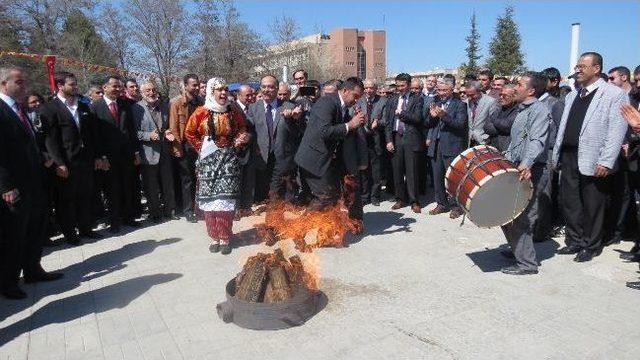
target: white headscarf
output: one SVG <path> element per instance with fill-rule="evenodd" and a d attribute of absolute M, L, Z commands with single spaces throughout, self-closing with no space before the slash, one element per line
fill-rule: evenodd
<path fill-rule="evenodd" d="M 218 112 L 222 113 L 227 111 L 228 101 L 223 104 L 219 104 L 215 99 L 213 94 L 213 90 L 223 88 L 227 86 L 226 81 L 221 78 L 215 77 L 208 80 L 206 88 L 206 95 L 204 107 L 211 111 Z"/>

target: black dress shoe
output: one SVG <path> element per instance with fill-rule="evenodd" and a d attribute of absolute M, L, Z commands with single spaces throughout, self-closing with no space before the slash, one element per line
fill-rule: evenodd
<path fill-rule="evenodd" d="M 523 269 L 516 265 L 512 265 L 512 266 L 502 268 L 501 271 L 502 273 L 512 275 L 527 275 L 538 274 L 538 270 L 537 269 L 533 270 L 529 269 Z"/>
<path fill-rule="evenodd" d="M 212 253 L 216 253 L 220 251 L 220 245 L 218 244 L 211 244 L 209 247 L 209 251 Z"/>
<path fill-rule="evenodd" d="M 24 279 L 25 283 L 45 282 L 54 281 L 60 279 L 64 276 L 63 273 L 55 272 L 49 272 L 43 271 L 33 275 L 27 276 L 25 275 Z"/>
<path fill-rule="evenodd" d="M 380 201 L 377 199 L 372 199 L 371 204 L 374 206 L 380 206 Z"/>
<path fill-rule="evenodd" d="M 160 215 L 153 215 L 149 217 L 148 220 L 155 224 L 158 224 L 162 222 L 162 219 Z"/>
<path fill-rule="evenodd" d="M 619 257 L 623 260 L 631 262 L 640 262 L 640 254 L 638 253 L 620 253 Z"/>
<path fill-rule="evenodd" d="M 633 247 L 629 250 L 629 253 L 640 253 L 640 243 L 635 243 Z"/>
<path fill-rule="evenodd" d="M 591 250 L 587 249 L 582 249 L 576 256 L 574 259 L 575 262 L 586 262 L 592 260 L 595 255 L 595 252 Z"/>
<path fill-rule="evenodd" d="M 626 286 L 632 289 L 636 290 L 640 290 L 640 281 L 635 281 L 637 282 L 627 282 Z"/>
<path fill-rule="evenodd" d="M 561 248 L 556 251 L 557 254 L 566 255 L 577 254 L 582 249 L 579 247 L 574 245 L 570 245 Z"/>
<path fill-rule="evenodd" d="M 88 230 L 90 231 L 83 231 L 78 234 L 82 237 L 84 237 L 92 239 L 101 239 L 104 237 L 97 232 L 92 230 Z"/>
<path fill-rule="evenodd" d="M 109 229 L 109 232 L 113 234 L 119 233 L 120 231 L 120 226 L 118 225 L 111 225 Z"/>
<path fill-rule="evenodd" d="M 192 223 L 197 223 L 197 219 L 195 215 L 196 214 L 190 213 L 185 216 L 186 221 Z"/>
<path fill-rule="evenodd" d="M 515 256 L 511 250 L 500 250 L 500 255 L 508 259 L 515 259 Z"/>
<path fill-rule="evenodd" d="M 2 294 L 5 298 L 13 300 L 18 300 L 27 298 L 27 294 L 23 291 L 22 291 L 18 285 L 11 285 L 6 288 L 2 290 Z"/>
<path fill-rule="evenodd" d="M 231 248 L 229 244 L 223 244 L 219 246 L 221 247 L 220 248 L 221 254 L 226 255 L 230 254 L 231 252 Z"/>

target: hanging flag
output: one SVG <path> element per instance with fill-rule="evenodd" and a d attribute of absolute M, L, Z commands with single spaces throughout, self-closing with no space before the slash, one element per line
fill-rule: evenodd
<path fill-rule="evenodd" d="M 45 55 L 44 58 L 45 63 L 46 67 L 47 75 L 50 87 L 52 93 L 55 93 L 56 89 L 56 85 L 54 76 L 55 70 L 56 56 L 54 55 Z"/>

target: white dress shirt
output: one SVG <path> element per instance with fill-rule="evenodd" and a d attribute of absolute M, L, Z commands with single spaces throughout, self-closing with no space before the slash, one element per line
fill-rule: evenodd
<path fill-rule="evenodd" d="M 71 114 L 79 130 L 80 128 L 80 122 L 78 110 L 78 99 L 79 98 L 75 97 L 74 98 L 69 100 L 64 97 L 62 93 L 58 92 L 57 96 L 60 101 L 64 104 Z"/>

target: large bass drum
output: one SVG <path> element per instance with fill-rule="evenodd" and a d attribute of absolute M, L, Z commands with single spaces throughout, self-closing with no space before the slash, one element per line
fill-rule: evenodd
<path fill-rule="evenodd" d="M 453 160 L 445 175 L 445 188 L 465 212 L 470 221 L 480 227 L 486 228 L 504 225 L 512 221 L 524 211 L 530 202 L 533 192 L 532 184 L 530 180 L 520 182 L 518 169 L 509 161 L 494 147 L 483 145 L 478 145 L 464 151 Z"/>

